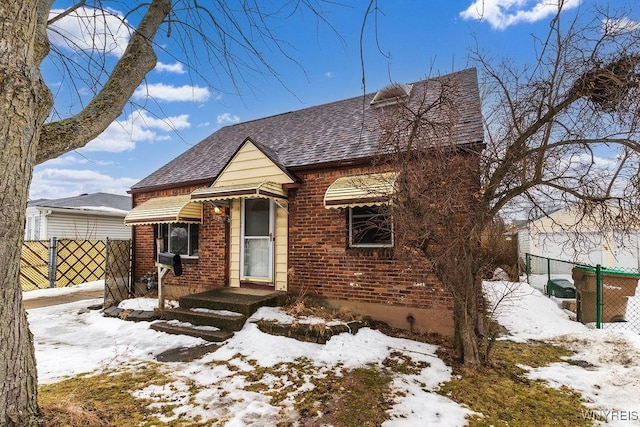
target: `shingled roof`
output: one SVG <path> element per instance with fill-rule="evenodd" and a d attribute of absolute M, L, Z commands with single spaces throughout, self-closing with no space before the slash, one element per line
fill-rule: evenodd
<path fill-rule="evenodd" d="M 39 199 L 28 202 L 27 207 L 34 207 L 63 208 L 69 209 L 102 210 L 106 208 L 124 211 L 125 213 L 131 209 L 131 196 L 121 195 L 108 193 L 98 192 L 99 193 L 83 194 L 76 196 L 58 199 Z"/>
<path fill-rule="evenodd" d="M 242 143 L 249 138 L 270 151 L 269 155 L 285 167 L 292 170 L 316 165 L 331 164 L 369 158 L 376 155 L 381 134 L 374 106 L 370 105 L 376 93 L 365 95 L 260 119 L 224 127 L 204 139 L 196 145 L 132 186 L 131 193 L 188 185 L 212 183 Z M 423 93 L 424 89 L 434 86 L 427 83 L 444 79 L 454 79 L 460 97 L 455 134 L 457 143 L 463 144 L 483 142 L 483 131 L 476 69 L 471 68 L 444 76 L 411 84 L 410 98 Z"/>

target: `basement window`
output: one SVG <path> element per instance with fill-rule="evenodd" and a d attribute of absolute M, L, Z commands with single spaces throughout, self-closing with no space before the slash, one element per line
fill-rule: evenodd
<path fill-rule="evenodd" d="M 199 224 L 175 223 L 171 224 L 159 224 L 156 228 L 156 238 L 162 239 L 163 245 L 162 251 L 169 252 L 183 256 L 198 257 L 198 240 Z"/>
<path fill-rule="evenodd" d="M 393 223 L 392 219 L 384 207 L 376 206 L 367 206 L 363 207 L 349 207 L 349 247 L 393 247 Z"/>

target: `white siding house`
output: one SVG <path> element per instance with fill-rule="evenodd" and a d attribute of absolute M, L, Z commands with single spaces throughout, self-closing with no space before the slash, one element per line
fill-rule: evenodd
<path fill-rule="evenodd" d="M 102 240 L 107 238 L 114 239 L 131 239 L 131 228 L 124 225 L 124 219 L 131 206 L 131 197 L 105 193 L 93 193 L 62 199 L 42 199 L 29 202 L 26 211 L 25 240 L 47 240 L 53 237 L 60 239 L 73 239 Z"/>
<path fill-rule="evenodd" d="M 526 252 L 539 256 L 566 261 L 583 263 L 591 265 L 599 264 L 603 266 L 627 269 L 640 269 L 640 228 L 624 235 L 616 230 L 602 231 L 594 224 L 583 223 L 577 226 L 576 214 L 569 208 L 564 208 L 532 221 L 518 230 L 519 256 L 524 258 Z"/>

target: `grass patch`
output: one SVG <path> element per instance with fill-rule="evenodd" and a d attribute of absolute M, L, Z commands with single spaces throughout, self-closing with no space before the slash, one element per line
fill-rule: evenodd
<path fill-rule="evenodd" d="M 40 386 L 38 402 L 42 412 L 45 427 L 98 427 L 136 425 L 141 426 L 164 425 L 156 418 L 157 411 L 152 412 L 147 407 L 156 400 L 137 398 L 130 393 L 151 385 L 170 386 L 174 380 L 165 373 L 158 364 L 147 362 L 123 370 L 95 375 L 84 374 L 57 383 Z M 171 423 L 176 426 L 190 426 L 201 425 L 190 421 Z M 170 415 L 173 405 L 168 404 L 161 409 L 166 415 Z"/>
<path fill-rule="evenodd" d="M 476 371 L 470 371 L 459 368 L 456 377 L 441 388 L 440 393 L 459 403 L 464 404 L 474 411 L 484 414 L 484 417 L 470 417 L 468 426 L 560 426 L 593 426 L 592 421 L 583 417 L 584 401 L 578 393 L 565 387 L 558 389 L 552 388 L 542 381 L 536 381 L 526 378 L 526 371 L 516 365 L 525 365 L 533 367 L 539 367 L 562 361 L 562 357 L 571 355 L 569 351 L 560 347 L 542 343 L 528 343 L 524 344 L 502 341 L 496 343 L 493 354 L 493 366 Z"/>
<path fill-rule="evenodd" d="M 315 419 L 315 425 L 338 425 L 346 427 L 378 426 L 388 419 L 387 411 L 391 405 L 390 384 L 392 377 L 387 371 L 374 366 L 370 366 L 342 372 L 342 376 L 330 371 L 325 378 L 313 379 L 314 388 L 300 395 L 295 405 L 303 420 L 303 424 Z"/>

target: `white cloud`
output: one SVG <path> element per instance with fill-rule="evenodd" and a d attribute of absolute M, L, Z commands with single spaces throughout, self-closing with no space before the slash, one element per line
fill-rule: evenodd
<path fill-rule="evenodd" d="M 603 30 L 605 33 L 613 35 L 626 33 L 640 30 L 640 23 L 635 21 L 630 20 L 630 19 L 626 17 L 624 18 L 614 20 L 612 19 L 603 22 Z"/>
<path fill-rule="evenodd" d="M 328 71 L 324 73 L 324 76 L 327 78 L 333 78 L 334 76 L 333 72 L 329 71 Z"/>
<path fill-rule="evenodd" d="M 169 139 L 169 136 L 160 134 L 157 132 L 171 132 L 176 130 L 185 129 L 190 127 L 189 116 L 185 114 L 163 118 L 159 118 L 151 117 L 145 110 L 136 110 L 124 119 L 115 121 L 98 137 L 90 142 L 80 150 L 92 152 L 100 151 L 107 152 L 120 152 L 133 150 L 137 142 L 151 142 Z"/>
<path fill-rule="evenodd" d="M 81 7 L 49 26 L 48 33 L 51 43 L 59 47 L 74 51 L 94 51 L 108 53 L 120 57 L 124 53 L 132 31 L 123 15 L 118 11 L 112 9 L 106 10 L 87 7 Z M 52 9 L 49 15 L 50 19 L 65 11 L 61 9 Z"/>
<path fill-rule="evenodd" d="M 161 72 L 165 72 L 179 74 L 183 74 L 186 72 L 182 63 L 176 62 L 172 64 L 167 64 L 160 62 L 158 62 L 155 68 L 155 70 Z"/>
<path fill-rule="evenodd" d="M 557 13 L 559 0 L 474 0 L 473 4 L 459 14 L 464 19 L 470 19 L 487 21 L 492 28 L 502 30 L 512 25 L 524 22 L 529 23 L 535 22 L 549 17 Z M 568 10 L 579 6 L 581 0 L 564 0 L 563 10 Z"/>
<path fill-rule="evenodd" d="M 137 88 L 133 96 L 136 99 L 152 98 L 157 100 L 170 102 L 175 101 L 184 101 L 203 102 L 208 100 L 211 95 L 209 89 L 205 87 L 185 85 L 179 86 L 167 85 L 163 83 L 156 83 L 154 84 L 146 84 Z"/>
<path fill-rule="evenodd" d="M 75 196 L 85 193 L 105 192 L 124 195 L 129 188 L 140 180 L 137 178 L 129 178 L 127 177 L 117 178 L 91 170 L 79 170 L 65 169 L 45 168 L 34 171 L 33 177 L 30 189 L 30 197 L 32 200 L 42 198 L 54 199 Z"/>
<path fill-rule="evenodd" d="M 223 126 L 237 123 L 241 120 L 238 116 L 230 114 L 231 113 L 224 113 L 222 114 L 217 116 L 216 120 L 217 124 Z"/>
<path fill-rule="evenodd" d="M 208 121 L 200 123 L 196 126 L 199 128 L 209 127 L 210 126 L 210 122 Z"/>
<path fill-rule="evenodd" d="M 54 166 L 81 165 L 89 164 L 89 163 L 100 166 L 107 166 L 113 164 L 113 162 L 107 161 L 101 161 L 91 160 L 87 158 L 78 156 L 70 155 L 64 155 L 58 158 L 50 159 L 41 165 L 45 167 Z"/>

